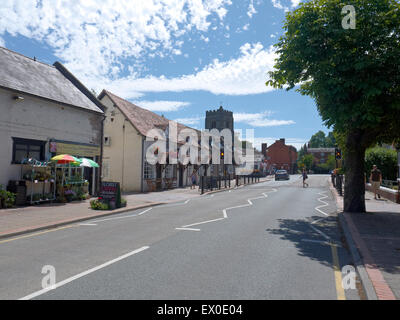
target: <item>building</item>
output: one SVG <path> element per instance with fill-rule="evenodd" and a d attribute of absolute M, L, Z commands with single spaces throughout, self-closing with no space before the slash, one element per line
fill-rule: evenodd
<path fill-rule="evenodd" d="M 297 169 L 297 152 L 296 148 L 290 145 L 285 145 L 285 139 L 281 139 L 276 141 L 269 147 L 265 144 L 262 146 L 262 150 L 265 152 L 267 168 L 267 172 L 273 173 L 277 170 L 287 170 L 291 174 L 296 173 Z"/>
<path fill-rule="evenodd" d="M 311 154 L 313 157 L 313 165 L 323 164 L 327 162 L 329 156 L 334 156 L 335 154 L 335 148 L 307 148 L 309 147 L 305 148 L 305 153 L 307 154 Z"/>
<path fill-rule="evenodd" d="M 205 125 L 205 129 L 208 130 L 216 129 L 220 132 L 225 129 L 229 129 L 231 131 L 232 139 L 232 162 L 234 159 L 233 153 L 234 147 L 234 123 L 233 112 L 226 110 L 220 105 L 219 109 L 215 110 L 206 111 Z M 224 176 L 228 174 L 232 174 L 234 172 L 234 168 L 232 164 L 224 165 L 218 165 L 214 164 L 209 167 L 209 171 L 208 175 L 215 176 Z M 224 149 L 224 142 L 221 138 L 221 154 L 225 152 Z"/>
<path fill-rule="evenodd" d="M 153 129 L 161 129 L 165 134 L 168 140 L 168 132 L 169 120 L 150 111 L 137 106 L 119 97 L 108 91 L 103 90 L 98 99 L 105 105 L 104 141 L 103 162 L 103 173 L 102 177 L 104 181 L 120 182 L 121 188 L 124 192 L 147 192 L 186 186 L 191 183 L 190 178 L 193 171 L 197 169 L 196 165 L 168 164 L 161 164 L 151 165 L 146 160 L 146 152 L 153 142 L 146 141 L 147 133 Z M 177 123 L 178 132 L 187 127 Z"/>
<path fill-rule="evenodd" d="M 234 123 L 233 112 L 226 110 L 225 111 L 221 105 L 218 110 L 214 110 L 208 111 L 206 113 L 205 125 L 205 129 L 211 130 L 212 129 L 216 129 L 220 131 L 224 130 L 222 129 L 227 129 L 231 130 L 233 137 L 234 127 Z"/>
<path fill-rule="evenodd" d="M 11 181 L 22 180 L 22 169 L 27 158 L 45 162 L 55 155 L 67 153 L 79 157 L 84 157 L 99 161 L 101 156 L 102 128 L 103 113 L 101 103 L 61 64 L 57 62 L 52 66 L 40 62 L 4 48 L 0 47 L 0 145 L 2 149 L 0 156 L 0 184 L 5 187 Z M 99 178 L 99 169 L 85 169 L 84 176 L 90 183 L 90 190 L 93 195 L 98 188 Z"/>

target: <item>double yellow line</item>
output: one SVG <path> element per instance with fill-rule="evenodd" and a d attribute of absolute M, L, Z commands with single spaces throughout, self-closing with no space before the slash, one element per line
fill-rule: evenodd
<path fill-rule="evenodd" d="M 18 240 L 26 238 L 28 238 L 44 234 L 61 230 L 71 228 L 76 226 L 78 225 L 66 225 L 68 226 L 60 227 L 54 229 L 38 232 L 25 235 L 8 239 L 0 241 L 0 244 L 2 244 Z"/>
<path fill-rule="evenodd" d="M 340 268 L 339 259 L 337 250 L 337 246 L 335 244 L 331 244 L 330 243 L 333 260 L 333 266 L 335 278 L 336 291 L 338 300 L 346 300 L 346 298 L 344 290 L 342 283 L 342 276 Z"/>

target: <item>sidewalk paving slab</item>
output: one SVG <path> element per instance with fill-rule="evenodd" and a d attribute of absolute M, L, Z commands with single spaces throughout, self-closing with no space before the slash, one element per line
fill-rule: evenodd
<path fill-rule="evenodd" d="M 344 231 L 355 264 L 358 270 L 366 292 L 369 299 L 373 299 L 386 300 L 391 300 L 400 299 L 400 205 L 387 200 L 375 200 L 372 193 L 366 191 L 366 203 L 367 213 L 349 213 L 343 212 L 343 198 L 339 196 L 334 188 L 331 189 L 336 198 L 339 212 L 339 221 Z M 375 291 L 371 293 L 371 285 Z"/>

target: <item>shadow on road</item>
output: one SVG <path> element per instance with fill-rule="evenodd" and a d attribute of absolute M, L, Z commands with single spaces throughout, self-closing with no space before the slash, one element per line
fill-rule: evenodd
<path fill-rule="evenodd" d="M 282 240 L 286 240 L 292 242 L 298 250 L 300 255 L 319 262 L 322 264 L 330 266 L 332 265 L 332 256 L 330 246 L 321 242 L 329 241 L 324 236 L 316 231 L 313 227 L 317 228 L 322 233 L 334 241 L 340 244 L 340 235 L 336 217 L 331 217 L 325 218 L 316 224 L 312 224 L 313 221 L 320 220 L 321 216 L 312 216 L 309 220 L 301 219 L 294 220 L 292 219 L 279 219 L 279 228 L 275 229 L 266 229 L 267 232 L 275 235 L 279 235 Z"/>

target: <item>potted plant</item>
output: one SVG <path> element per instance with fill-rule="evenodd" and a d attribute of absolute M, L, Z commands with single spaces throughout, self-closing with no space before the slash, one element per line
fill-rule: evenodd
<path fill-rule="evenodd" d="M 76 195 L 74 191 L 70 189 L 67 189 L 64 193 L 65 196 L 68 202 L 71 202 L 75 196 Z"/>

